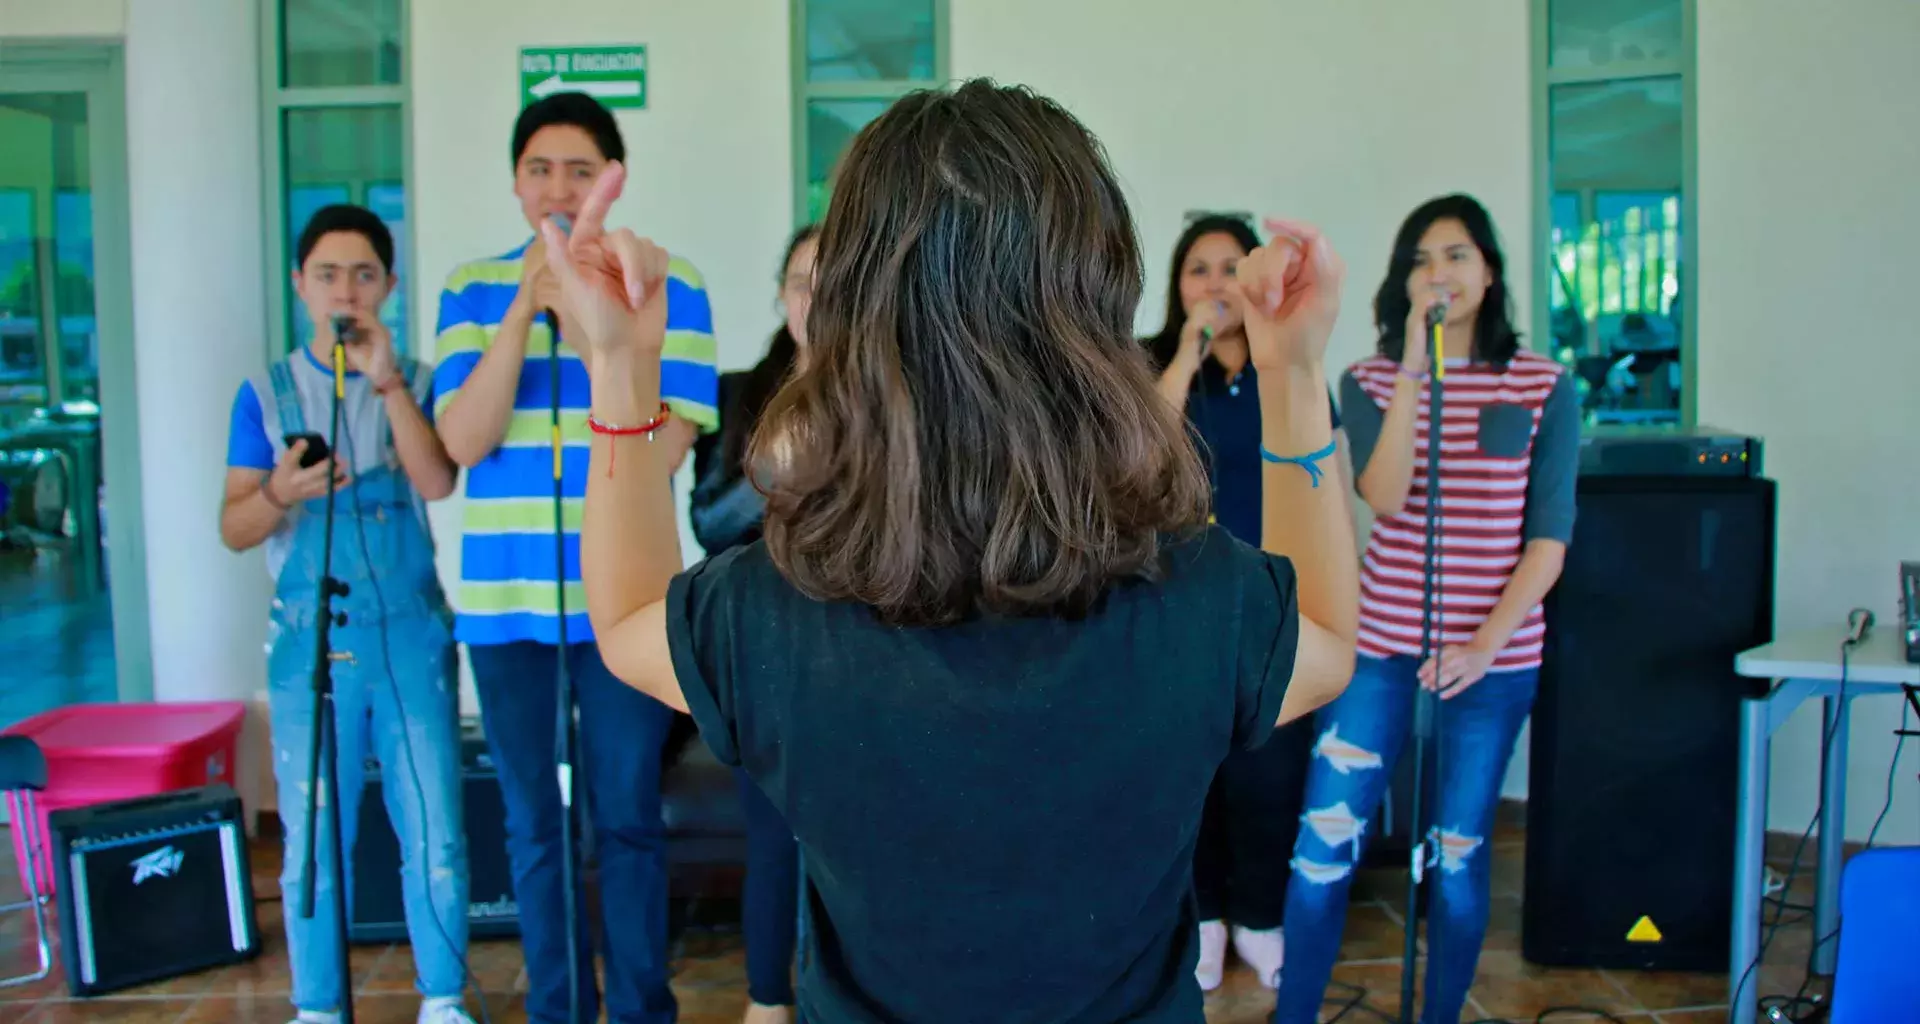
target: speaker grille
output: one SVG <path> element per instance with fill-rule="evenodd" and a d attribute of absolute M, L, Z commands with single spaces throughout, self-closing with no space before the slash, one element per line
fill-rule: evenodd
<path fill-rule="evenodd" d="M 1731 926 L 1731 873 L 1739 739 L 1739 703 L 1757 687 L 1733 672 L 1735 654 L 1771 640 L 1775 484 L 1764 479 L 1677 477 L 1585 477 L 1579 484 L 1579 520 L 1561 581 L 1547 602 L 1547 637 L 1541 689 L 1533 716 L 1522 949 L 1528 961 L 1555 966 L 1607 966 L 1686 970 L 1724 970 Z M 1632 942 L 1626 937 L 1643 915 L 1662 933 L 1659 942 Z"/>

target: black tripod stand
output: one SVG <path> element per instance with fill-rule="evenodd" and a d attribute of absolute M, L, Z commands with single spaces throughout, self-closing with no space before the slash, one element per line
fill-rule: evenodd
<path fill-rule="evenodd" d="M 570 1024 L 583 1024 L 580 1003 L 580 975 L 577 828 L 574 794 L 574 766 L 578 749 L 578 732 L 570 670 L 565 589 L 567 580 L 563 498 L 563 445 L 560 421 L 561 375 L 559 315 L 549 308 L 550 348 L 549 358 L 556 604 L 557 619 L 556 676 L 556 730 L 557 770 L 562 807 L 563 900 L 567 943 Z M 560 217 L 563 230 L 570 226 Z"/>
<path fill-rule="evenodd" d="M 323 798 L 328 811 L 329 843 L 333 866 L 330 907 L 337 926 L 335 939 L 341 974 L 340 1010 L 344 1024 L 353 1024 L 352 974 L 349 961 L 347 905 L 337 766 L 338 752 L 332 672 L 331 628 L 345 623 L 346 615 L 332 611 L 333 597 L 349 595 L 349 586 L 331 576 L 335 511 L 340 451 L 338 444 L 345 384 L 344 326 L 336 322 L 332 352 L 333 392 L 329 438 L 329 488 L 326 501 L 315 664 L 313 671 L 314 705 L 305 814 L 306 830 L 299 914 L 310 921 L 315 914 L 316 836 L 319 804 Z"/>
<path fill-rule="evenodd" d="M 1420 892 L 1428 869 L 1438 862 L 1437 839 L 1430 837 L 1427 762 L 1430 742 L 1437 762 L 1440 712 L 1441 588 L 1441 558 L 1439 532 L 1441 517 L 1440 458 L 1443 420 L 1445 367 L 1442 341 L 1445 306 L 1435 306 L 1427 312 L 1425 343 L 1429 345 L 1430 356 L 1427 465 L 1420 665 L 1435 665 L 1435 688 L 1415 687 L 1412 736 L 1414 772 L 1410 819 L 1410 867 L 1405 912 L 1406 930 L 1403 954 L 1400 1012 L 1400 1024 L 1412 1024 L 1417 1018 L 1414 993 L 1418 950 L 1418 916 Z M 1428 928 L 1428 971 L 1434 970 L 1437 953 L 1437 931 Z"/>

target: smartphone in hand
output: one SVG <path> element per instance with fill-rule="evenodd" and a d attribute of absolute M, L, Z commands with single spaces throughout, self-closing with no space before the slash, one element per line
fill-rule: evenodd
<path fill-rule="evenodd" d="M 325 437 L 317 432 L 283 435 L 283 443 L 290 449 L 297 441 L 304 440 L 308 443 L 301 457 L 300 468 L 305 469 L 319 464 L 329 459 L 330 451 Z"/>

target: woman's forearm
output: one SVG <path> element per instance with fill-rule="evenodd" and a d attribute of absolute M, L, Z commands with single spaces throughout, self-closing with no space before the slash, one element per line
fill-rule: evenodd
<path fill-rule="evenodd" d="M 1296 571 L 1299 613 L 1350 644 L 1357 631 L 1358 592 L 1351 518 L 1336 459 L 1330 456 L 1320 468 L 1328 477 L 1320 481 L 1302 467 L 1268 462 L 1262 468 L 1262 548 L 1290 559 Z M 1277 371 L 1261 373 L 1258 384 L 1261 404 L 1263 448 L 1283 457 L 1301 456 L 1325 447 L 1333 438 L 1324 377 L 1317 366 L 1283 375 Z"/>
<path fill-rule="evenodd" d="M 597 635 L 610 635 L 628 618 L 665 597 L 668 583 L 683 567 L 671 490 L 667 452 L 645 435 L 614 436 L 594 434 L 581 533 L 582 576 L 590 617 Z M 640 425 L 654 419 L 660 407 L 660 357 L 656 354 L 604 355 L 595 361 L 592 386 L 593 415 L 603 423 L 616 426 Z"/>
<path fill-rule="evenodd" d="M 1358 482 L 1358 491 L 1377 515 L 1394 515 L 1404 509 L 1411 487 L 1413 468 L 1415 430 L 1419 404 L 1420 382 L 1403 375 L 1396 378 L 1395 388 L 1382 422 L 1378 438 Z"/>
<path fill-rule="evenodd" d="M 1527 542 L 1520 560 L 1494 608 L 1476 632 L 1474 644 L 1484 650 L 1497 651 L 1503 649 L 1534 607 L 1542 601 L 1558 580 L 1564 565 L 1566 545 L 1556 540 L 1537 539 Z"/>
<path fill-rule="evenodd" d="M 1184 413 L 1197 367 L 1184 353 L 1179 353 L 1161 374 L 1157 383 L 1157 390 L 1175 411 Z"/>

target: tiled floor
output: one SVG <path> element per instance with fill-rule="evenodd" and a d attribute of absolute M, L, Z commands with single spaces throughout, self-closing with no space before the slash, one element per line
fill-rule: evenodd
<path fill-rule="evenodd" d="M 1496 835 L 1492 921 L 1467 1019 L 1490 1017 L 1526 1023 L 1548 1008 L 1573 1005 L 1601 1009 L 1633 1024 L 1699 1024 L 1724 1020 L 1727 980 L 1724 974 L 1675 974 L 1534 968 L 1519 957 L 1523 832 L 1509 822 Z M 27 987 L 0 990 L 0 1024 L 57 1024 L 80 1021 L 128 1024 L 280 1024 L 287 1020 L 289 983 L 276 880 L 280 862 L 278 843 L 260 843 L 253 858 L 260 922 L 268 943 L 263 957 L 244 965 L 201 973 L 87 1002 L 69 1001 L 61 973 Z M 1359 881 L 1343 948 L 1326 1018 L 1364 987 L 1365 1005 L 1340 1019 L 1361 1022 L 1388 1020 L 1397 1011 L 1403 916 L 1398 905 L 1404 876 L 1382 871 L 1365 873 Z M 680 908 L 687 923 L 676 936 L 676 987 L 685 1024 L 722 1024 L 738 1020 L 745 1005 L 743 950 L 734 906 L 722 900 L 696 901 Z M 357 947 L 352 955 L 361 1024 L 410 1024 L 416 1012 L 410 957 L 406 946 Z M 511 941 L 475 942 L 468 960 L 494 1022 L 525 1021 L 519 948 Z M 1792 994 L 1799 989 L 1812 936 L 1803 915 L 1791 913 L 1766 955 L 1760 974 L 1760 992 Z M 1255 1024 L 1266 1021 L 1273 999 L 1243 967 L 1233 963 L 1225 984 L 1207 1000 L 1211 1024 Z M 32 967 L 31 926 L 24 914 L 0 919 L 0 974 Z M 1789 893 L 1794 903 L 1811 902 L 1811 873 L 1804 869 Z M 11 844 L 0 858 L 0 892 L 13 892 Z M 1549 1016 L 1555 1022 L 1603 1019 L 1582 1014 Z M 1790 842 L 1771 852 L 1791 855 Z M 1824 981 L 1811 991 L 1827 993 Z"/>

